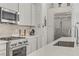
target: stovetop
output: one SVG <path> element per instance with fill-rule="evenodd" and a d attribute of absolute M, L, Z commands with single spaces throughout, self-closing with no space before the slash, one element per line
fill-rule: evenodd
<path fill-rule="evenodd" d="M 8 41 L 13 40 L 24 39 L 26 38 L 24 37 L 16 37 L 12 36 L 10 37 L 4 37 L 0 38 L 0 40 L 4 40 Z"/>

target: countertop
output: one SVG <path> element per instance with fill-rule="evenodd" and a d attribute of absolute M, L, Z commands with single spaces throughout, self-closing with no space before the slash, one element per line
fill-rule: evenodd
<path fill-rule="evenodd" d="M 26 36 L 26 38 L 34 38 L 38 37 L 38 35 L 35 35 L 31 36 Z"/>
<path fill-rule="evenodd" d="M 25 36 L 24 40 L 25 39 L 34 38 L 38 37 L 38 35 L 33 35 L 35 36 Z M 0 40 L 0 44 L 5 44 L 9 41 L 6 40 Z M 12 36 L 0 36 L 0 38 L 5 38 L 10 37 Z M 16 38 L 20 36 L 14 36 L 12 37 L 16 37 Z"/>
<path fill-rule="evenodd" d="M 69 41 L 67 42 L 72 41 L 70 42 L 75 41 L 70 37 L 63 37 L 61 38 L 60 38 L 57 40 L 51 43 L 46 46 L 45 46 L 42 48 L 41 48 L 34 52 L 28 55 L 29 56 L 79 56 L 79 47 L 66 47 L 54 46 L 52 45 L 59 41 Z"/>
<path fill-rule="evenodd" d="M 21 36 L 13 35 L 11 36 L 0 36 L 0 38 L 11 38 L 9 37 L 15 38 L 13 37 L 18 38 L 25 38 L 25 39 L 29 38 L 33 38 L 38 37 L 38 35 L 34 35 L 30 36 L 32 35 L 25 36 Z"/>

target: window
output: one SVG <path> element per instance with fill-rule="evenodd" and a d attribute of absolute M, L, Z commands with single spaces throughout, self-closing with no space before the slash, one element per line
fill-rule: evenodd
<path fill-rule="evenodd" d="M 67 3 L 67 6 L 70 6 L 70 3 Z"/>

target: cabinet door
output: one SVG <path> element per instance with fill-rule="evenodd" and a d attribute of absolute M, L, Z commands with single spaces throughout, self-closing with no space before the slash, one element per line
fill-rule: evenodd
<path fill-rule="evenodd" d="M 28 41 L 27 52 L 27 54 L 29 54 L 35 51 L 36 49 L 36 38 L 29 38 Z"/>
<path fill-rule="evenodd" d="M 6 56 L 6 44 L 0 44 L 0 56 Z"/>
<path fill-rule="evenodd" d="M 42 39 L 40 37 L 42 36 L 38 37 L 38 49 L 42 47 Z"/>
<path fill-rule="evenodd" d="M 42 30 L 42 46 L 43 48 L 46 44 L 47 46 L 47 27 L 44 27 Z"/>
<path fill-rule="evenodd" d="M 32 39 L 32 51 L 33 53 L 36 49 L 36 38 L 32 38 L 31 41 Z"/>
<path fill-rule="evenodd" d="M 3 7 L 9 9 L 16 11 L 18 11 L 18 3 L 0 3 L 0 7 Z"/>
<path fill-rule="evenodd" d="M 54 16 L 52 12 L 54 12 L 52 10 L 48 9 L 48 15 L 47 19 L 48 17 L 47 24 L 47 38 L 48 40 L 47 39 L 48 44 L 52 42 L 54 39 Z"/>
<path fill-rule="evenodd" d="M 31 53 L 32 51 L 32 40 L 30 39 L 28 39 L 27 51 L 26 50 L 27 54 L 27 55 Z"/>
<path fill-rule="evenodd" d="M 2 51 L 0 51 L 0 56 L 6 56 L 6 49 Z"/>
<path fill-rule="evenodd" d="M 31 53 L 31 48 L 32 50 L 30 43 L 27 47 L 27 52 L 26 50 L 27 55 Z"/>
<path fill-rule="evenodd" d="M 34 25 L 35 27 L 36 23 L 36 4 L 32 4 L 32 25 Z"/>
<path fill-rule="evenodd" d="M 20 18 L 19 24 L 22 25 L 31 25 L 31 3 L 20 3 L 19 6 L 19 14 L 20 12 L 19 20 Z"/>

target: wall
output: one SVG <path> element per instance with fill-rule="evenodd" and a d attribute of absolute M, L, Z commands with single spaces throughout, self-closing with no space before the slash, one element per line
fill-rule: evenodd
<path fill-rule="evenodd" d="M 19 26 L 6 24 L 0 24 L 0 36 L 9 36 L 14 35 L 18 35 L 19 31 L 20 28 L 22 30 L 27 29 L 25 30 L 29 32 L 32 28 L 32 27 Z"/>
<path fill-rule="evenodd" d="M 6 36 L 4 35 L 8 36 L 11 36 L 13 32 L 16 27 L 4 24 L 0 24 L 0 36 Z"/>

